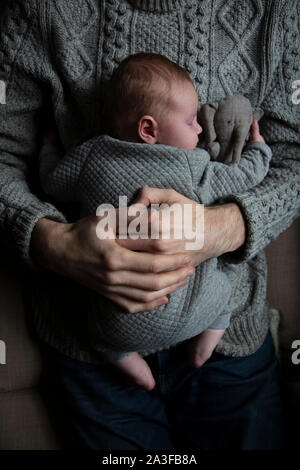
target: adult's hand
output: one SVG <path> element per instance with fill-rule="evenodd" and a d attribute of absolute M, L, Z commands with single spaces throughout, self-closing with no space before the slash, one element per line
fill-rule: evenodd
<path fill-rule="evenodd" d="M 130 313 L 153 309 L 160 305 L 168 302 L 167 295 L 186 283 L 186 276 L 194 274 L 190 256 L 185 253 L 169 254 L 155 254 L 135 252 L 119 245 L 115 240 L 100 240 L 96 235 L 96 227 L 99 221 L 99 217 L 91 216 L 70 224 L 63 224 L 44 218 L 40 219 L 33 230 L 31 241 L 31 250 L 33 258 L 40 266 L 72 279 L 105 296 L 118 304 Z"/>
<path fill-rule="evenodd" d="M 234 203 L 226 203 L 226 204 L 207 206 L 204 207 L 204 240 L 203 247 L 187 252 L 191 258 L 191 264 L 195 266 L 208 259 L 219 256 L 225 253 L 234 251 L 244 244 L 245 240 L 246 228 L 244 219 L 238 205 Z M 197 219 L 196 202 L 185 197 L 172 189 L 161 189 L 146 187 L 141 189 L 135 204 L 142 204 L 147 207 L 153 204 L 166 204 L 170 206 L 175 203 L 182 206 L 182 213 L 184 213 L 184 205 L 189 204 L 193 206 L 193 218 L 184 222 L 192 225 L 189 227 L 185 226 L 181 233 L 194 231 L 197 224 L 202 223 Z M 180 239 L 171 238 L 167 239 L 163 239 L 163 225 L 162 220 L 164 216 L 164 210 L 156 212 L 155 223 L 157 223 L 159 213 L 160 215 L 158 230 L 160 234 L 159 239 L 147 240 L 142 239 L 135 241 L 135 249 L 163 253 L 181 253 L 186 250 L 186 244 L 189 240 L 184 238 Z M 118 240 L 119 244 L 129 249 L 133 249 L 133 240 L 129 239 Z M 149 213 L 149 225 L 152 216 Z M 172 234 L 172 226 L 170 231 Z"/>

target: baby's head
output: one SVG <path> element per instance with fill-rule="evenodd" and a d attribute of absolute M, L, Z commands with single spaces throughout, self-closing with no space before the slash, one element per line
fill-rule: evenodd
<path fill-rule="evenodd" d="M 152 144 L 158 143 L 191 150 L 195 148 L 198 142 L 198 135 L 202 130 L 197 121 L 198 97 L 191 78 L 183 68 L 161 55 L 149 53 L 140 53 L 125 58 L 113 73 L 108 85 L 104 101 L 104 114 L 105 132 L 113 137 L 122 140 Z"/>

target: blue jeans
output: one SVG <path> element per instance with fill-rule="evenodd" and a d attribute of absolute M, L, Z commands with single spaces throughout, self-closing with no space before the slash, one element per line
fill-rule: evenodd
<path fill-rule="evenodd" d="M 112 366 L 98 366 L 74 360 L 61 354 L 54 349 L 45 345 L 43 349 L 48 363 L 47 374 L 47 393 L 57 405 L 59 399 L 63 419 L 70 427 L 70 432 L 75 432 L 77 443 L 85 448 L 97 450 L 166 450 L 269 449 L 281 449 L 283 444 L 283 437 L 277 361 L 271 336 L 269 332 L 263 344 L 254 354 L 246 357 L 230 358 L 216 353 L 199 369 L 192 368 L 188 361 L 184 344 L 171 349 L 150 355 L 146 359 L 150 366 L 156 381 L 156 388 L 150 392 L 125 384 L 123 374 Z"/>

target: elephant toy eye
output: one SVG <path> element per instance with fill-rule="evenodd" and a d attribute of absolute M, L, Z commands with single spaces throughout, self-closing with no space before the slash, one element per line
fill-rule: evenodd
<path fill-rule="evenodd" d="M 227 121 L 228 124 L 232 123 L 230 122 L 232 121 Z"/>

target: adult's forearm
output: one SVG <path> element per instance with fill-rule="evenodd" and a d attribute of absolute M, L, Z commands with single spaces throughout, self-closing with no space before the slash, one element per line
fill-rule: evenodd
<path fill-rule="evenodd" d="M 65 248 L 64 250 L 66 235 L 69 224 L 59 223 L 46 218 L 40 218 L 33 229 L 30 244 L 30 252 L 33 262 L 39 267 L 57 272 L 61 271 L 59 265 L 64 263 L 64 256 Z"/>
<path fill-rule="evenodd" d="M 244 245 L 246 238 L 246 224 L 242 213 L 237 204 L 231 203 L 217 205 L 206 206 L 204 210 L 204 243 L 202 249 L 190 253 L 193 261 L 193 265 L 196 266 L 208 259 L 218 257 L 228 253 L 234 252 Z"/>
<path fill-rule="evenodd" d="M 234 251 L 241 247 L 245 243 L 246 237 L 246 224 L 242 213 L 238 205 L 234 203 L 225 203 L 227 204 L 214 205 L 205 207 L 204 220 L 204 248 L 207 242 L 207 248 L 215 252 L 215 256 Z"/>
<path fill-rule="evenodd" d="M 33 176 L 32 166 L 38 164 L 32 160 L 38 151 L 38 134 L 42 120 L 36 117 L 40 115 L 45 102 L 44 98 L 45 84 L 51 70 L 49 66 L 50 59 L 41 36 L 41 29 L 39 21 L 39 9 L 35 8 L 35 3 L 30 0 L 24 0 L 20 9 L 20 2 L 10 2 L 10 7 L 6 9 L 4 20 L 1 25 L 0 34 L 0 80 L 6 84 L 6 104 L 0 104 L 0 229 L 15 245 L 21 258 L 27 263 L 31 264 L 30 251 L 30 243 L 32 231 L 39 219 L 45 217 L 56 220 L 65 221 L 64 216 L 53 206 L 38 199 L 32 192 L 29 186 L 29 175 Z M 41 68 L 41 56 L 44 60 Z M 48 111 L 44 108 L 44 114 Z"/>
<path fill-rule="evenodd" d="M 64 217 L 55 207 L 50 204 L 40 201 L 35 195 L 31 193 L 25 177 L 25 173 L 15 166 L 9 165 L 4 160 L 4 156 L 0 157 L 0 227 L 2 232 L 6 234 L 7 238 L 12 239 L 18 251 L 20 257 L 26 264 L 31 264 L 30 249 L 30 243 L 32 231 L 39 219 L 45 217 L 59 221 L 65 221 Z M 11 156 L 10 163 L 14 162 L 14 157 Z"/>

